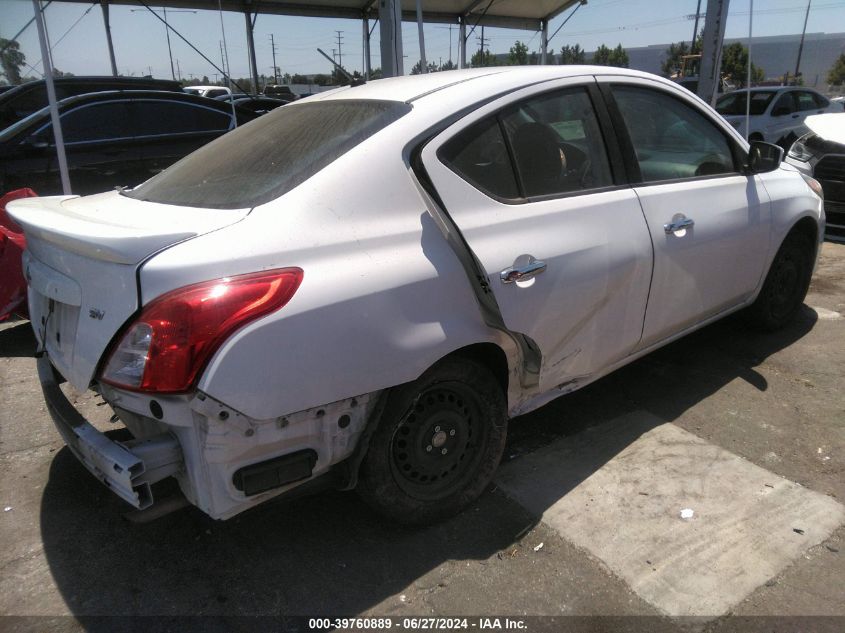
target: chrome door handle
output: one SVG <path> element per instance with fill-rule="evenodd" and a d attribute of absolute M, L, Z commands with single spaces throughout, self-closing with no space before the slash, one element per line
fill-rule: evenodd
<path fill-rule="evenodd" d="M 694 220 L 690 218 L 681 217 L 663 225 L 666 234 L 672 234 L 678 231 L 689 228 L 694 227 Z"/>
<path fill-rule="evenodd" d="M 536 260 L 524 265 L 511 267 L 501 271 L 500 276 L 501 283 L 507 284 L 531 279 L 546 270 L 547 266 L 545 262 Z"/>

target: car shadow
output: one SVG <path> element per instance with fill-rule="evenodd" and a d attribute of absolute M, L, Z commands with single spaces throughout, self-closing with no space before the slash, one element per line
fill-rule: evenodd
<path fill-rule="evenodd" d="M 0 329 L 0 357 L 10 358 L 15 357 L 32 357 L 36 350 L 36 343 L 34 334 L 29 320 L 19 320 L 5 323 L 3 329 Z"/>
<path fill-rule="evenodd" d="M 44 550 L 55 583 L 73 615 L 190 615 L 356 615 L 378 606 L 379 615 L 389 615 L 403 606 L 396 596 L 412 585 L 423 588 L 450 580 L 434 571 L 446 561 L 486 560 L 516 543 L 538 520 L 494 487 L 467 511 L 447 521 L 428 528 L 410 529 L 390 524 L 372 512 L 352 493 L 333 492 L 259 507 L 225 522 L 215 522 L 194 508 L 187 508 L 148 524 L 133 524 L 122 517 L 128 507 L 93 479 L 65 447 L 54 456 L 42 499 L 40 522 Z M 794 325 L 773 335 L 749 331 L 738 318 L 730 318 L 684 338 L 575 393 L 559 398 L 541 409 L 513 420 L 505 459 L 518 460 L 520 455 L 645 408 L 663 421 L 671 421 L 738 377 L 764 392 L 768 382 L 754 367 L 807 334 L 816 322 L 815 313 L 807 307 Z M 621 425 L 612 442 L 558 485 L 563 496 L 650 428 Z M 83 617 L 80 621 L 88 629 L 97 628 Z"/>

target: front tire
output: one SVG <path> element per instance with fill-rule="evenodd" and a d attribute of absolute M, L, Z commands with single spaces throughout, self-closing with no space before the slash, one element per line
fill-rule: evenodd
<path fill-rule="evenodd" d="M 507 430 L 506 401 L 502 388 L 486 367 L 472 360 L 461 358 L 448 358 L 435 365 L 416 380 L 392 390 L 371 440 L 359 475 L 358 492 L 365 501 L 378 512 L 400 523 L 418 525 L 430 523 L 456 514 L 480 496 L 490 482 L 504 452 Z"/>
<path fill-rule="evenodd" d="M 786 238 L 775 256 L 758 297 L 747 311 L 748 320 L 754 325 L 766 331 L 775 331 L 790 323 L 795 317 L 803 302 L 808 290 L 811 278 L 814 249 L 813 241 L 806 235 L 799 233 L 792 233 Z"/>

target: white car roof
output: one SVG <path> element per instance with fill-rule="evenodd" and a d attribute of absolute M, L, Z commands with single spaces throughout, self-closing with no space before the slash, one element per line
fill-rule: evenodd
<path fill-rule="evenodd" d="M 655 79 L 655 75 L 627 69 L 603 66 L 558 65 L 550 66 L 518 67 L 510 66 L 448 71 L 375 80 L 361 86 L 341 88 L 311 96 L 308 101 L 322 100 L 367 99 L 410 102 L 435 92 L 471 89 L 476 95 L 507 91 L 537 82 L 587 75 L 619 75 Z"/>

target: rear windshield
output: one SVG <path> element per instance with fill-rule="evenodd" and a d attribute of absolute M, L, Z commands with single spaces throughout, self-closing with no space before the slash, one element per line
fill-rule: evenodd
<path fill-rule="evenodd" d="M 141 200 L 167 204 L 213 208 L 244 208 L 257 206 L 280 196 L 300 184 L 363 141 L 410 111 L 410 105 L 393 101 L 337 100 L 333 101 L 296 104 L 282 107 L 209 143 L 136 188 L 122 192 L 126 196 Z"/>
<path fill-rule="evenodd" d="M 745 115 L 746 113 L 748 91 L 744 91 L 726 94 L 717 101 L 715 109 L 722 115 Z M 775 91 L 751 91 L 750 115 L 759 115 L 763 114 L 775 94 Z"/>

